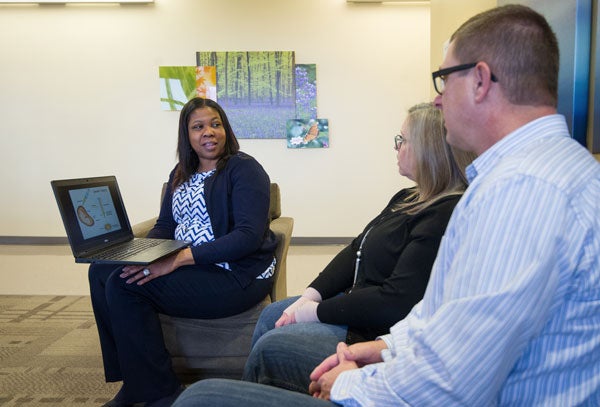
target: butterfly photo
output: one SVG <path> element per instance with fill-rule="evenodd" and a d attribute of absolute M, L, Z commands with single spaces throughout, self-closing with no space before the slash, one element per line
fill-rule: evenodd
<path fill-rule="evenodd" d="M 328 119 L 292 119 L 287 121 L 286 125 L 287 141 L 288 148 L 325 148 L 329 147 L 329 132 Z"/>

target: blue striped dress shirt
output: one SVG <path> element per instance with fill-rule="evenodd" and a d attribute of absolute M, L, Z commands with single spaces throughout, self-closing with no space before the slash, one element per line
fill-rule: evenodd
<path fill-rule="evenodd" d="M 441 244 L 424 298 L 405 319 L 392 327 L 389 335 L 383 337 L 389 348 L 381 352 L 385 362 L 341 374 L 332 388 L 332 400 L 348 406 L 496 406 L 600 406 L 600 164 L 583 148 L 570 138 L 564 117 L 552 115 L 531 122 L 508 135 L 475 160 L 468 169 L 470 185 L 455 209 Z"/>

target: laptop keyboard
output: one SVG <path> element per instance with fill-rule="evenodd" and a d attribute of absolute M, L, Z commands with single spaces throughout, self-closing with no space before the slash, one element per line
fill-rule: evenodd
<path fill-rule="evenodd" d="M 112 259 L 117 260 L 124 259 L 138 253 L 160 244 L 165 241 L 162 239 L 137 239 L 131 241 L 124 245 L 112 249 L 108 249 L 94 256 L 96 258 L 100 260 L 107 259 Z"/>

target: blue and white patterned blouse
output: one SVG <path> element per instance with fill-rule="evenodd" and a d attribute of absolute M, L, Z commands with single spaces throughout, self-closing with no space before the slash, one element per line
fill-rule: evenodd
<path fill-rule="evenodd" d="M 173 193 L 172 208 L 174 219 L 178 224 L 175 230 L 175 239 L 189 242 L 194 246 L 198 246 L 204 243 L 214 241 L 215 237 L 209 215 L 206 207 L 206 203 L 204 195 L 204 184 L 205 180 L 214 174 L 216 170 L 214 170 L 194 174 L 190 179 L 180 185 Z M 274 274 L 275 264 L 275 258 L 273 262 L 257 279 L 269 278 Z M 224 262 L 215 264 L 227 270 L 231 270 L 230 266 L 228 262 Z"/>
<path fill-rule="evenodd" d="M 172 205 L 173 216 L 178 225 L 175 230 L 175 239 L 189 242 L 195 247 L 207 242 L 214 241 L 215 238 L 210 219 L 206 206 L 204 195 L 204 181 L 215 173 L 214 168 L 213 170 L 194 174 L 190 179 L 183 183 L 174 191 Z M 230 265 L 226 262 L 216 264 L 230 271 Z"/>

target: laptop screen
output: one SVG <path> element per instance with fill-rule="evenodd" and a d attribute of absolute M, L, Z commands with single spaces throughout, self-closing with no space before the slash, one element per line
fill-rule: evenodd
<path fill-rule="evenodd" d="M 133 238 L 130 225 L 115 177 L 111 176 L 51 181 L 52 186 L 71 247 L 76 257 L 104 248 L 113 244 L 129 240 Z"/>
<path fill-rule="evenodd" d="M 117 231 L 121 229 L 121 225 L 117 216 L 113 200 L 108 186 L 102 186 L 69 190 L 72 205 L 76 210 L 77 219 L 83 238 L 88 239 L 94 237 L 113 231 Z"/>

